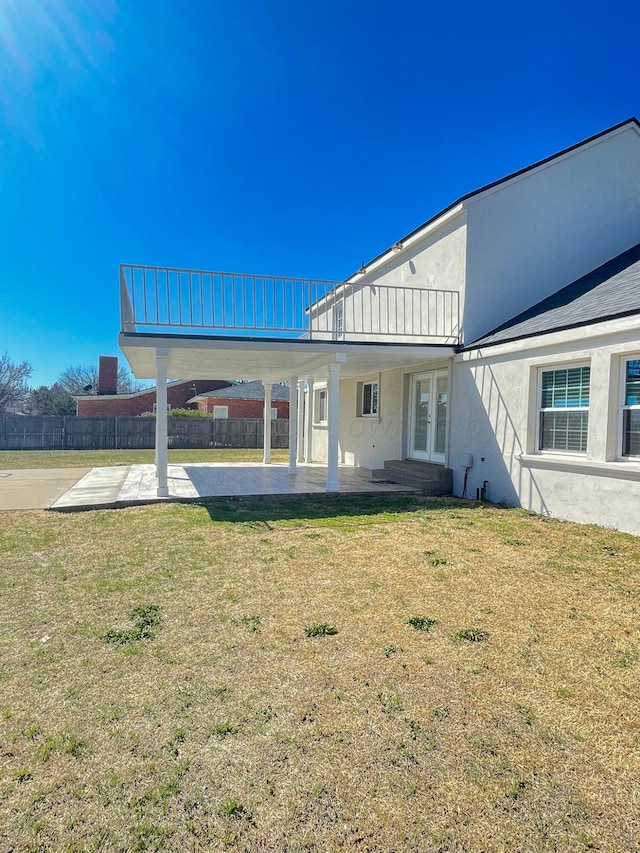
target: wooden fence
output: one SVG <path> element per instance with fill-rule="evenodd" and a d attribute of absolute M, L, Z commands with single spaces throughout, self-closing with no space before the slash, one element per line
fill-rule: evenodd
<path fill-rule="evenodd" d="M 94 450 L 117 449 L 149 449 L 155 447 L 155 417 L 97 417 L 11 416 L 0 418 L 0 450 Z M 263 444 L 263 419 L 222 419 L 183 417 L 168 417 L 168 446 L 173 449 L 222 447 L 237 448 L 261 448 Z M 278 419 L 271 422 L 272 448 L 288 448 L 289 419 Z"/>

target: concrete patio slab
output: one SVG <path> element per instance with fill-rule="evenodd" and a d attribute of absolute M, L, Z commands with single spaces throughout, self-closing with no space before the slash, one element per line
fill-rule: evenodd
<path fill-rule="evenodd" d="M 253 463 L 204 463 L 168 466 L 169 497 L 157 498 L 156 487 L 155 465 L 133 465 L 128 468 L 94 468 L 49 507 L 54 510 L 65 511 L 110 507 L 117 507 L 160 502 L 194 500 L 210 497 L 300 495 L 325 493 L 326 466 L 300 463 L 295 474 L 290 474 L 286 464 L 265 465 Z M 367 469 L 344 466 L 339 469 L 340 493 L 356 493 L 413 492 L 409 487 L 388 483 L 372 482 L 372 472 Z"/>

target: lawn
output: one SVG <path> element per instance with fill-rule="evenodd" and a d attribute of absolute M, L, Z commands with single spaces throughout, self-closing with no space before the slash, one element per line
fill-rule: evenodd
<path fill-rule="evenodd" d="M 107 467 L 119 465 L 144 464 L 153 464 L 155 455 L 155 450 L 115 450 L 93 451 L 73 451 L 0 451 L 0 470 L 88 467 Z M 168 450 L 168 463 L 239 462 L 263 462 L 263 449 L 221 449 L 183 450 Z M 288 450 L 274 449 L 272 453 L 272 459 L 275 463 L 288 461 Z"/>
<path fill-rule="evenodd" d="M 21 512 L 0 515 L 0 724 L 1 728 L 0 851 L 9 851 L 486 851 L 634 851 L 640 846 L 640 731 L 639 661 L 640 539 L 606 530 L 552 521 L 517 511 L 448 500 L 377 496 L 258 501 L 234 500 L 69 514 Z"/>

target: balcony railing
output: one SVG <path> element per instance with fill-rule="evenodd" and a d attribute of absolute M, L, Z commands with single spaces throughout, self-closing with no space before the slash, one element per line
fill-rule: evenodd
<path fill-rule="evenodd" d="M 459 294 L 454 291 L 365 283 L 352 283 L 126 265 L 120 266 L 121 326 L 122 332 L 155 333 L 208 334 L 274 338 L 360 341 L 395 340 L 417 343 L 447 343 L 453 345 L 459 342 Z"/>

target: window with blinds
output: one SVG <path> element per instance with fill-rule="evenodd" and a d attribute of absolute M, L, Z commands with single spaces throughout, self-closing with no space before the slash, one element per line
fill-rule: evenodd
<path fill-rule="evenodd" d="M 588 415 L 590 393 L 590 367 L 585 365 L 540 371 L 539 445 L 539 450 L 575 453 L 587 453 Z"/>
<path fill-rule="evenodd" d="M 627 359 L 625 363 L 623 404 L 622 411 L 622 456 L 627 457 L 640 457 L 640 358 Z"/>

